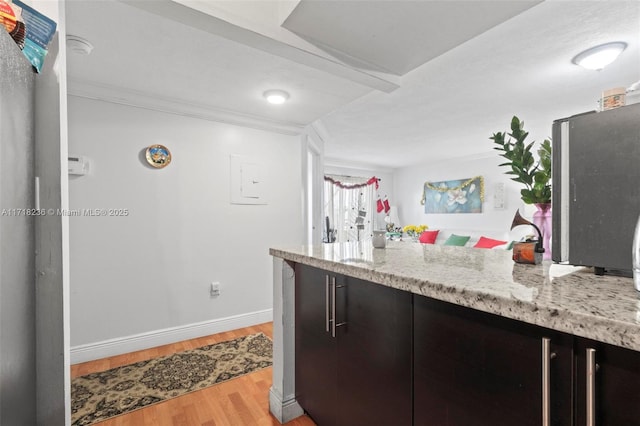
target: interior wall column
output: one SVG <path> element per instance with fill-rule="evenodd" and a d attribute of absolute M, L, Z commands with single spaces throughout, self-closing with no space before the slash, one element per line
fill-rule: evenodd
<path fill-rule="evenodd" d="M 294 308 L 295 286 L 295 271 L 292 264 L 274 256 L 273 261 L 273 381 L 269 396 L 269 403 L 270 411 L 280 423 L 286 423 L 295 418 L 303 415 L 303 410 L 295 399 L 295 316 Z"/>

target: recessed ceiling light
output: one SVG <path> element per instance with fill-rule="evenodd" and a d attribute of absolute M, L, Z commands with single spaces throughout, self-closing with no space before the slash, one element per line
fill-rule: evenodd
<path fill-rule="evenodd" d="M 289 95 L 286 91 L 280 90 L 269 90 L 265 91 L 263 95 L 269 103 L 274 104 L 282 104 L 289 99 Z"/>
<path fill-rule="evenodd" d="M 612 42 L 590 48 L 575 56 L 572 61 L 573 63 L 581 66 L 587 69 L 594 70 L 600 70 L 614 61 L 627 46 L 626 42 Z"/>
<path fill-rule="evenodd" d="M 83 38 L 73 35 L 66 35 L 66 45 L 69 50 L 77 54 L 84 55 L 89 55 L 93 49 L 93 45 L 87 40 Z"/>

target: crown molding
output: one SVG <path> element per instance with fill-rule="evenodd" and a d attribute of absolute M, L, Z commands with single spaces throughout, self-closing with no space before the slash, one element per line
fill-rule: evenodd
<path fill-rule="evenodd" d="M 300 135 L 304 130 L 304 126 L 296 123 L 274 121 L 251 115 L 201 104 L 186 101 L 182 99 L 164 97 L 153 94 L 121 87 L 88 81 L 69 76 L 67 88 L 68 95 L 146 109 L 161 112 L 235 125 L 289 135 Z"/>
<path fill-rule="evenodd" d="M 306 128 L 312 130 L 323 143 L 327 143 L 331 141 L 332 137 L 326 128 L 326 127 L 322 121 L 322 119 L 317 119 Z"/>
<path fill-rule="evenodd" d="M 324 166 L 328 168 L 339 168 L 357 170 L 371 171 L 383 173 L 394 173 L 395 168 L 388 168 L 390 167 L 375 164 L 355 162 L 347 160 L 332 157 L 328 158 L 325 158 Z"/>

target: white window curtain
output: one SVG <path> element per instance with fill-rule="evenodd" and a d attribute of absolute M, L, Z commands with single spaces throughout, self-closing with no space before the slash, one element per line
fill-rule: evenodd
<path fill-rule="evenodd" d="M 341 242 L 360 241 L 371 239 L 375 220 L 376 184 L 366 184 L 371 178 L 333 175 L 326 175 L 329 179 L 324 182 L 324 196 L 325 204 L 324 208 L 325 218 L 323 241 L 328 242 Z M 340 185 L 364 185 L 354 188 L 345 188 Z"/>

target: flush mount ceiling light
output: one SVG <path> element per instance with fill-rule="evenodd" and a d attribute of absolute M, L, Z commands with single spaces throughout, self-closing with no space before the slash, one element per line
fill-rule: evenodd
<path fill-rule="evenodd" d="M 575 56 L 572 61 L 575 64 L 591 70 L 600 70 L 614 61 L 627 46 L 626 42 L 612 42 L 590 48 Z"/>
<path fill-rule="evenodd" d="M 280 90 L 269 90 L 264 92 L 263 96 L 269 103 L 274 104 L 282 104 L 289 99 L 289 95 L 286 91 Z"/>
<path fill-rule="evenodd" d="M 84 55 L 89 55 L 93 49 L 93 45 L 87 40 L 83 38 L 73 35 L 66 35 L 66 45 L 69 50 L 77 54 Z"/>

